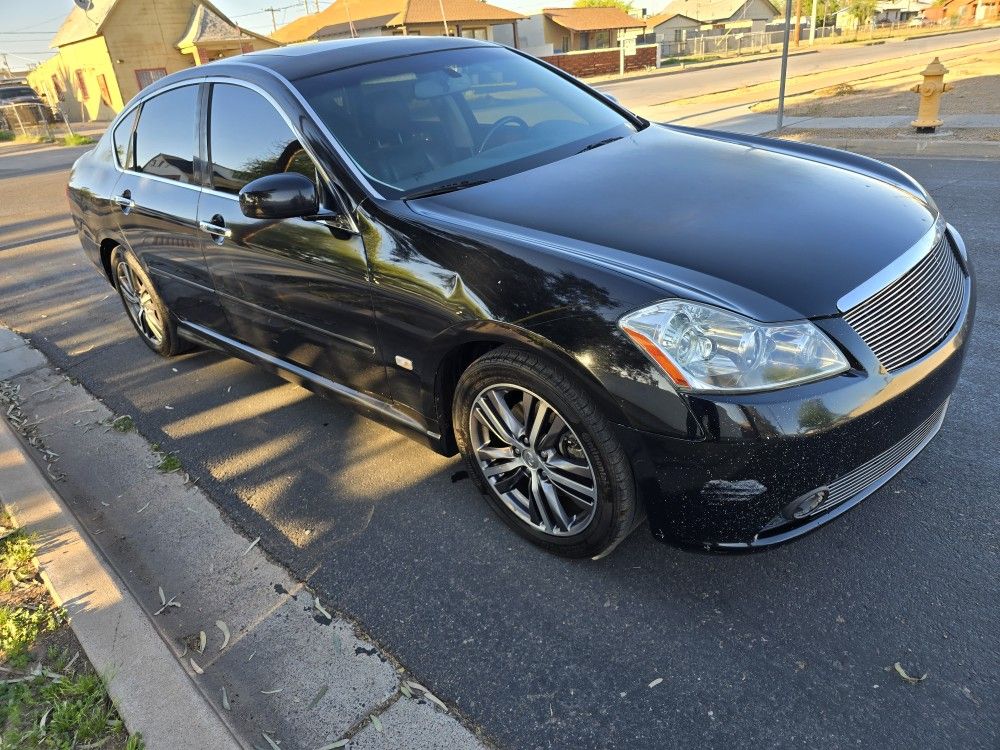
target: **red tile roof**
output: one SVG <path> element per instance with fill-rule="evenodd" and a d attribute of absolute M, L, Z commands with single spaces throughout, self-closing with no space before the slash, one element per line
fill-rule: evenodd
<path fill-rule="evenodd" d="M 542 12 L 555 23 L 562 27 L 573 31 L 584 32 L 609 29 L 640 28 L 645 27 L 643 21 L 636 19 L 617 7 L 573 7 L 571 8 L 546 8 Z"/>
<path fill-rule="evenodd" d="M 280 28 L 272 34 L 271 38 L 287 43 L 303 41 L 322 37 L 322 31 L 332 27 L 344 27 L 352 23 L 358 29 L 366 29 L 442 22 L 441 3 L 443 3 L 445 16 L 449 24 L 459 23 L 488 22 L 501 23 L 526 18 L 522 14 L 476 0 L 397 0 L 338 0 L 319 13 L 303 16 Z"/>

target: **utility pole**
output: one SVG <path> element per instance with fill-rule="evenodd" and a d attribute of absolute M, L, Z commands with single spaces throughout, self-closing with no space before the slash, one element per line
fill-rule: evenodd
<path fill-rule="evenodd" d="M 780 73 L 779 95 L 776 131 L 780 133 L 783 126 L 784 105 L 789 47 L 789 43 L 791 16 L 791 4 L 790 0 L 786 0 L 785 5 L 785 32 L 783 42 Z"/>
<path fill-rule="evenodd" d="M 801 0 L 795 0 L 795 17 L 794 38 L 795 46 L 798 47 L 800 43 L 801 29 Z"/>
<path fill-rule="evenodd" d="M 444 28 L 444 35 L 449 37 L 449 30 L 446 16 L 444 6 L 443 0 L 439 0 L 439 4 L 441 15 L 442 20 Z"/>
<path fill-rule="evenodd" d="M 308 15 L 310 12 L 308 0 L 303 0 L 305 13 Z"/>
<path fill-rule="evenodd" d="M 320 13 L 319 0 L 314 0 L 315 13 Z"/>
<path fill-rule="evenodd" d="M 353 38 L 357 37 L 350 11 L 349 0 L 343 0 L 345 7 L 345 11 L 347 15 L 351 37 Z"/>
<path fill-rule="evenodd" d="M 263 8 L 263 12 L 270 12 L 272 20 L 272 31 L 277 31 L 276 18 L 276 12 L 280 9 L 272 7 Z"/>
<path fill-rule="evenodd" d="M 813 0 L 812 6 L 809 41 L 810 46 L 814 45 L 817 19 L 818 0 Z"/>

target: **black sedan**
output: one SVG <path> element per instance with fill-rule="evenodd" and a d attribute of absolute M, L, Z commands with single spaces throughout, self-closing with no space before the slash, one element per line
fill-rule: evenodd
<path fill-rule="evenodd" d="M 808 145 L 650 124 L 566 74 L 515 50 L 465 39 L 398 37 L 306 45 L 251 54 L 176 73 L 146 88 L 72 170 L 68 196 L 84 250 L 120 293 L 125 310 L 147 346 L 168 357 L 199 343 L 244 358 L 410 432 L 444 455 L 459 452 L 490 505 L 521 535 L 553 552 L 576 557 L 604 555 L 646 518 L 657 538 L 712 549 L 750 549 L 790 540 L 844 513 L 892 477 L 930 441 L 942 424 L 974 320 L 973 278 L 962 239 L 915 180 L 878 161 Z"/>

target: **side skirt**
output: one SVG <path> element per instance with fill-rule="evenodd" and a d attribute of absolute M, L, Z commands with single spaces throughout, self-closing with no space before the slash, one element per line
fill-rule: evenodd
<path fill-rule="evenodd" d="M 218 350 L 262 367 L 321 396 L 332 399 L 350 406 L 369 417 L 392 428 L 405 428 L 405 434 L 418 439 L 436 452 L 448 455 L 441 435 L 427 429 L 415 419 L 394 406 L 382 400 L 347 387 L 299 366 L 268 354 L 244 343 L 234 340 L 211 329 L 189 321 L 180 320 L 177 324 L 178 333 L 187 340 Z"/>

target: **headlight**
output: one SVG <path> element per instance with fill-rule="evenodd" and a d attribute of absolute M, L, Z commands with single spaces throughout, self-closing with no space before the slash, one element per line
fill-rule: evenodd
<path fill-rule="evenodd" d="M 848 363 L 838 348 L 811 322 L 763 324 L 737 314 L 706 305 L 680 300 L 668 300 L 622 317 L 619 323 L 624 332 L 657 363 L 680 388 L 695 391 L 742 392 L 774 389 L 828 377 L 848 369 Z"/>

